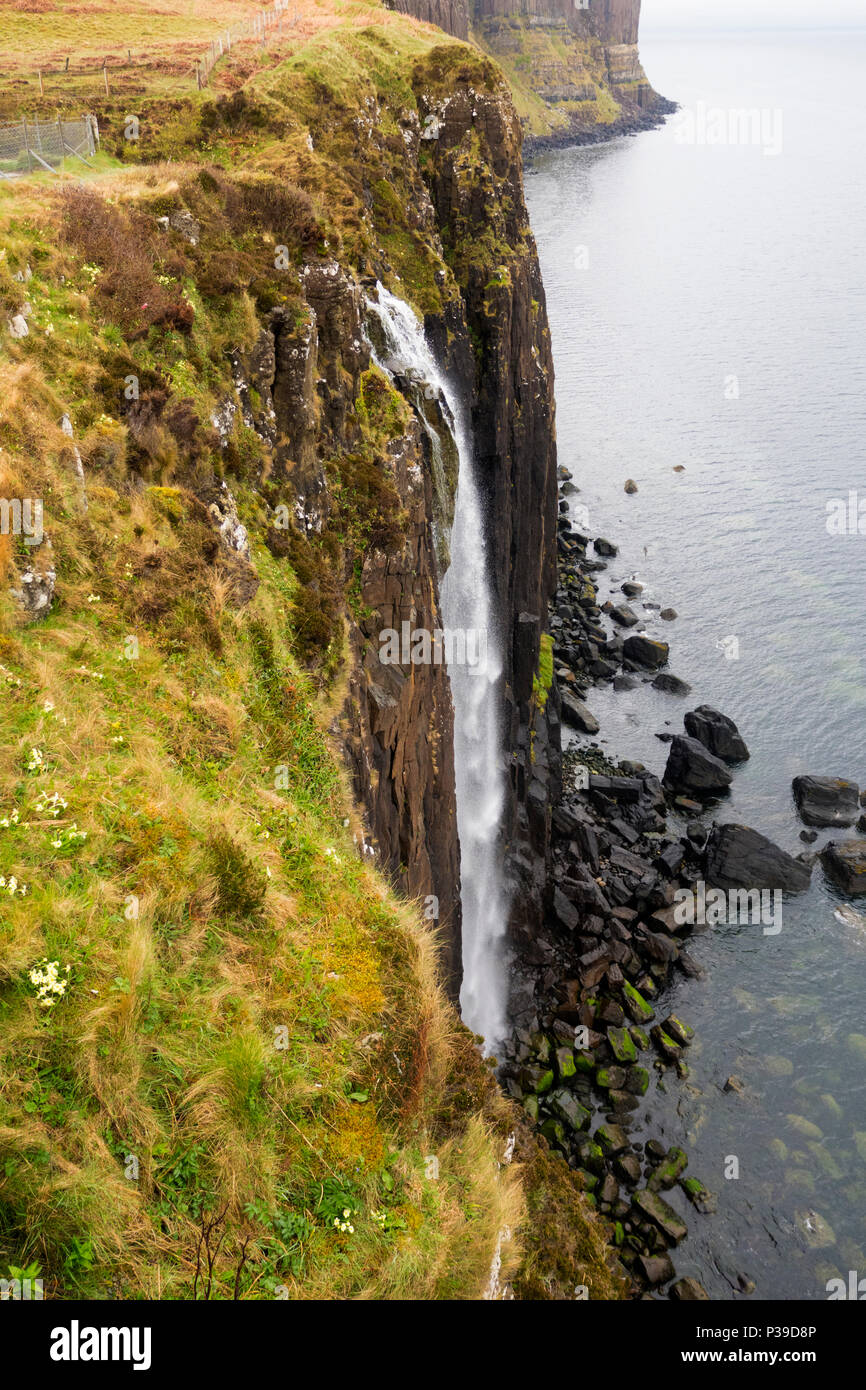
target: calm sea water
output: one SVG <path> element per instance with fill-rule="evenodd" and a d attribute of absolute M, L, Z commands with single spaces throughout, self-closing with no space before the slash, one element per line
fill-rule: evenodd
<path fill-rule="evenodd" d="M 795 853 L 803 849 L 789 787 L 796 773 L 847 776 L 866 786 L 866 535 L 829 536 L 826 504 L 858 491 L 866 513 L 866 256 L 862 247 L 866 192 L 866 32 L 646 39 L 641 54 L 652 83 L 692 116 L 676 116 L 661 130 L 599 147 L 562 151 L 537 161 L 526 183 L 545 278 L 556 368 L 560 461 L 572 469 L 591 528 L 621 546 L 600 586 L 602 599 L 634 575 L 647 584 L 644 600 L 677 609 L 673 624 L 648 611 L 646 630 L 672 643 L 670 669 L 694 686 L 686 703 L 642 685 L 631 693 L 594 692 L 588 702 L 602 722 L 601 740 L 618 757 L 638 758 L 660 773 L 667 757 L 656 732 L 681 731 L 683 710 L 707 701 L 735 718 L 752 751 L 717 819 L 750 823 Z M 758 1284 L 752 1298 L 824 1299 L 828 1277 L 866 1270 L 866 1063 L 849 1042 L 850 1033 L 866 1034 L 866 931 L 841 925 L 832 913 L 844 900 L 816 868 L 810 893 L 785 900 L 782 932 L 771 938 L 752 925 L 716 927 L 692 941 L 708 978 L 675 985 L 676 1010 L 698 1029 L 689 1078 L 651 1091 L 642 1116 L 690 1153 L 690 1171 L 719 1196 L 717 1216 L 699 1216 L 676 1191 L 670 1199 L 687 1217 L 691 1233 L 675 1257 L 678 1273 L 697 1275 L 713 1298 L 737 1298 L 736 1276 L 742 1272 Z M 756 143 L 731 143 L 730 111 L 757 110 Z M 731 1072 L 746 1084 L 742 1097 L 721 1090 Z M 625 496 L 628 477 L 640 490 Z"/>

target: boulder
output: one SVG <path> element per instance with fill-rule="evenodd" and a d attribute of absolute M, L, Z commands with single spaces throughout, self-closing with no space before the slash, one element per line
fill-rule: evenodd
<path fill-rule="evenodd" d="M 669 656 L 669 647 L 667 643 L 659 642 L 641 634 L 634 634 L 625 639 L 623 650 L 624 657 L 638 665 L 653 670 L 657 669 L 667 664 Z"/>
<path fill-rule="evenodd" d="M 591 735 L 597 734 L 600 729 L 599 722 L 591 713 L 586 705 L 568 690 L 562 690 L 561 695 L 561 713 L 565 722 Z"/>
<path fill-rule="evenodd" d="M 686 1225 L 670 1205 L 656 1193 L 645 1189 L 634 1194 L 633 1202 L 639 1213 L 650 1220 L 659 1229 L 670 1244 L 676 1244 L 688 1234 Z"/>
<path fill-rule="evenodd" d="M 866 839 L 858 839 L 845 842 L 832 841 L 826 845 L 821 854 L 822 865 L 829 877 L 849 895 L 859 895 L 866 894 Z"/>
<path fill-rule="evenodd" d="M 819 827 L 848 827 L 855 824 L 859 813 L 859 787 L 854 783 L 844 779 L 809 776 L 798 776 L 793 780 L 792 789 L 801 819 L 808 825 Z"/>
<path fill-rule="evenodd" d="M 560 1089 L 551 1093 L 548 1099 L 548 1104 L 556 1116 L 565 1124 L 577 1131 L 584 1129 L 588 1126 L 591 1116 L 589 1111 L 581 1105 L 577 1098 L 570 1090 Z"/>
<path fill-rule="evenodd" d="M 608 557 L 615 557 L 618 553 L 618 547 L 607 539 L 602 537 L 597 537 L 594 542 L 594 549 L 598 555 Z"/>
<path fill-rule="evenodd" d="M 742 824 L 713 825 L 705 852 L 705 873 L 709 885 L 726 890 L 733 888 L 762 889 L 778 889 L 791 892 L 803 892 L 810 886 L 811 868 L 788 854 L 758 832 Z"/>
<path fill-rule="evenodd" d="M 684 722 L 687 734 L 701 743 L 717 758 L 729 763 L 744 761 L 749 758 L 749 751 L 734 722 L 726 716 L 708 705 L 701 705 L 696 709 L 687 713 L 684 718 Z"/>
<path fill-rule="evenodd" d="M 709 1296 L 699 1282 L 691 1276 L 679 1280 L 673 1285 L 670 1291 L 671 1297 L 679 1301 L 709 1301 Z"/>
<path fill-rule="evenodd" d="M 728 767 L 695 738 L 680 736 L 675 736 L 671 742 L 668 759 L 663 779 L 665 786 L 678 793 L 688 793 L 702 799 L 719 795 L 726 791 L 733 779 Z"/>
<path fill-rule="evenodd" d="M 632 627 L 637 626 L 639 620 L 638 616 L 628 604 L 613 605 L 610 610 L 610 615 L 613 620 L 621 626 L 628 627 Z"/>
<path fill-rule="evenodd" d="M 639 1256 L 638 1264 L 647 1283 L 654 1287 L 668 1282 L 675 1277 L 675 1270 L 670 1258 L 667 1254 L 656 1256 Z"/>
<path fill-rule="evenodd" d="M 560 889 L 554 889 L 553 909 L 557 919 L 568 931 L 575 931 L 579 924 L 579 914 Z"/>

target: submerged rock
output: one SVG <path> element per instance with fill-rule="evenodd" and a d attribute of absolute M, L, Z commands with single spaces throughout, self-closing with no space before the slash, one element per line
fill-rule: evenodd
<path fill-rule="evenodd" d="M 799 1228 L 812 1249 L 822 1249 L 830 1247 L 836 1243 L 836 1235 L 829 1223 L 818 1213 L 812 1210 L 795 1212 L 795 1219 Z"/>
<path fill-rule="evenodd" d="M 653 688 L 668 693 L 686 696 L 690 693 L 692 688 L 687 682 L 668 672 L 660 672 L 652 682 Z"/>

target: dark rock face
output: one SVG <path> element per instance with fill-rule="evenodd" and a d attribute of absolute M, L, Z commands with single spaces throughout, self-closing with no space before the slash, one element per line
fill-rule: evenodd
<path fill-rule="evenodd" d="M 793 892 L 802 892 L 808 888 L 811 880 L 811 868 L 789 855 L 758 832 L 748 827 L 735 824 L 713 826 L 705 852 L 705 870 L 707 881 L 713 886 L 726 890 L 734 888 L 763 889 L 777 889 Z"/>
<path fill-rule="evenodd" d="M 720 795 L 729 787 L 733 779 L 729 770 L 723 762 L 708 751 L 697 739 L 676 735 L 672 740 L 663 780 L 666 787 L 675 792 L 695 796 L 702 799 Z"/>
<path fill-rule="evenodd" d="M 818 827 L 848 827 L 854 825 L 859 816 L 859 787 L 854 783 L 843 779 L 808 776 L 798 776 L 793 780 L 792 789 L 801 819 L 808 825 Z"/>
<path fill-rule="evenodd" d="M 859 839 L 846 842 L 831 842 L 823 849 L 821 857 L 824 868 L 828 875 L 849 895 L 861 895 L 866 893 L 866 840 Z"/>
<path fill-rule="evenodd" d="M 476 462 L 486 521 L 486 538 L 504 657 L 505 750 L 512 779 L 502 834 L 509 846 L 508 871 L 515 885 L 512 924 L 532 928 L 540 923 L 550 834 L 550 808 L 559 780 L 559 699 L 555 682 L 542 709 L 533 693 L 548 605 L 556 589 L 558 503 L 552 360 L 544 291 L 523 195 L 520 125 L 507 90 L 461 83 L 443 104 L 429 101 L 423 73 L 416 73 L 416 91 L 422 122 L 432 116 L 438 123 L 438 138 L 429 142 L 425 175 L 438 226 L 461 293 L 466 316 L 463 322 L 427 319 L 429 337 L 457 380 L 471 409 Z M 494 239 L 500 271 L 491 278 L 491 265 L 477 257 L 477 244 Z M 478 143 L 481 159 L 469 159 L 473 141 Z"/>
<path fill-rule="evenodd" d="M 389 7 L 398 12 L 410 15 L 422 21 L 436 25 L 457 38 L 467 39 L 469 30 L 469 18 L 466 0 L 389 0 Z"/>
<path fill-rule="evenodd" d="M 462 978 L 459 846 L 457 840 L 451 692 L 444 665 L 383 665 L 379 659 L 379 632 L 388 627 L 400 632 L 403 620 L 431 631 L 442 627 L 432 522 L 434 511 L 431 476 L 419 423 L 412 419 L 405 434 L 389 441 L 387 467 L 406 520 L 394 545 L 367 553 L 358 579 L 363 617 L 350 625 L 348 697 L 337 729 L 380 863 L 398 888 L 413 898 L 436 898 L 444 946 L 443 971 L 448 990 L 456 1000 Z M 297 531 L 315 541 L 327 524 L 333 504 L 322 459 L 353 445 L 352 416 L 369 356 L 363 329 L 363 294 L 351 272 L 335 262 L 307 266 L 303 278 L 307 315 L 299 325 L 274 309 L 252 351 L 232 358 L 243 418 L 274 446 L 273 481 L 290 500 Z M 274 532 L 276 554 L 287 532 Z"/>
<path fill-rule="evenodd" d="M 387 554 L 377 551 L 365 561 L 361 577 L 362 602 L 375 616 L 361 621 L 352 641 L 353 669 L 350 679 L 348 707 L 353 714 L 344 743 L 357 790 L 365 802 L 380 856 L 398 886 L 410 897 L 436 896 L 445 949 L 444 969 L 452 997 L 457 997 L 462 976 L 460 917 L 460 859 L 456 832 L 453 705 L 445 665 L 415 666 L 384 665 L 379 661 L 378 632 L 389 627 L 400 633 L 403 620 L 431 630 L 442 626 L 431 524 L 432 498 L 430 471 L 422 468 L 421 432 L 416 427 L 407 438 L 391 442 L 394 479 L 408 518 L 400 550 Z"/>
<path fill-rule="evenodd" d="M 687 734 L 701 743 L 717 758 L 730 764 L 749 759 L 749 751 L 736 726 L 733 721 L 710 706 L 703 705 L 683 716 Z"/>

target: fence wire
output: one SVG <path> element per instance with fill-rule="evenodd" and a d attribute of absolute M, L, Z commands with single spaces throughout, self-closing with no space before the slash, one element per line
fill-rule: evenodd
<path fill-rule="evenodd" d="M 99 137 L 96 119 L 93 115 L 86 115 L 76 120 L 58 120 L 49 121 L 27 118 L 14 122 L 0 123 L 0 176 L 8 178 L 43 168 L 56 172 L 64 159 L 74 157 L 86 163 L 96 153 Z"/>

